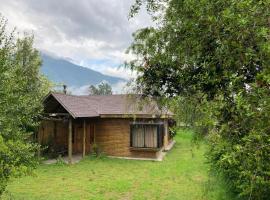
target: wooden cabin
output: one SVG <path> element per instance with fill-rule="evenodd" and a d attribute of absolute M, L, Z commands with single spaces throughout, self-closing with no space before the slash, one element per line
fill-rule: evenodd
<path fill-rule="evenodd" d="M 119 157 L 157 159 L 161 153 L 173 141 L 169 134 L 168 121 L 172 116 L 170 112 L 163 108 L 159 108 L 157 104 L 151 100 L 143 100 L 137 95 L 108 95 L 100 96 L 96 95 L 86 96 L 78 96 L 59 93 L 50 93 L 44 100 L 44 109 L 45 113 L 44 118 L 39 128 L 38 136 L 38 140 L 41 145 L 45 145 L 51 142 L 58 153 L 69 155 L 69 162 L 72 162 L 72 154 L 81 154 L 85 156 L 93 151 L 93 146 L 96 146 L 104 155 Z"/>

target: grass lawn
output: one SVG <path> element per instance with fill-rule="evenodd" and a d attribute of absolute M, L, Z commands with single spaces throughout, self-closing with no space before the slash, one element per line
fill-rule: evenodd
<path fill-rule="evenodd" d="M 4 195 L 4 199 L 10 198 L 13 199 L 28 199 L 26 200 L 37 199 L 98 199 L 148 199 L 189 200 L 232 200 L 227 192 L 224 184 L 215 178 L 208 179 L 208 166 L 205 162 L 204 154 L 206 147 L 203 143 L 197 148 L 196 146 L 192 147 L 191 142 L 191 132 L 185 131 L 180 131 L 175 138 L 177 142 L 173 149 L 166 155 L 165 159 L 161 162 L 126 160 L 116 159 L 87 157 L 79 163 L 71 166 L 57 164 L 51 165 L 42 165 L 35 171 L 35 175 L 13 180 L 8 187 L 8 193 Z"/>

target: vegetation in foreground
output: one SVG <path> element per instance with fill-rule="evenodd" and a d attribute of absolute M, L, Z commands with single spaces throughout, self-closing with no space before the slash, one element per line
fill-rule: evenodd
<path fill-rule="evenodd" d="M 164 98 L 175 97 L 180 109 L 184 109 L 196 122 L 191 124 L 200 127 L 204 127 L 201 132 L 210 133 L 209 142 L 211 149 L 207 155 L 214 171 L 222 173 L 230 183 L 231 187 L 242 199 L 255 200 L 268 200 L 270 195 L 270 98 L 270 28 L 269 24 L 270 14 L 270 0 L 264 0 L 260 1 L 252 0 L 136 0 L 131 10 L 131 16 L 135 15 L 143 4 L 156 22 L 156 26 L 142 29 L 134 33 L 134 41 L 129 50 L 136 55 L 134 60 L 128 63 L 126 67 L 139 71 L 135 89 L 147 96 Z M 184 105 L 190 104 L 189 108 L 197 113 L 189 112 Z M 182 115 L 175 115 L 183 122 Z"/>
<path fill-rule="evenodd" d="M 41 100 L 48 91 L 50 86 L 49 82 L 40 73 L 41 60 L 38 51 L 33 46 L 33 36 L 27 36 L 18 39 L 14 37 L 14 33 L 8 34 L 6 30 L 7 23 L 0 13 L 0 196 L 4 192 L 10 177 L 19 176 L 30 173 L 31 171 L 38 163 L 35 155 L 39 146 L 32 142 L 36 128 L 40 119 L 40 115 L 43 109 Z"/>
<path fill-rule="evenodd" d="M 206 164 L 204 155 L 206 148 L 205 144 L 191 147 L 193 143 L 191 142 L 192 136 L 191 132 L 187 131 L 180 131 L 176 137 L 177 142 L 175 146 L 166 156 L 163 162 L 139 161 L 131 160 L 111 159 L 104 157 L 98 158 L 92 157 L 88 157 L 77 164 L 70 166 L 61 164 L 47 165 L 41 165 L 37 170 L 35 176 L 29 176 L 14 180 L 8 187 L 8 192 L 4 195 L 4 199 L 10 198 L 17 199 L 115 199 L 164 199 L 199 200 L 231 200 L 226 190 L 226 186 L 221 181 L 214 178 L 208 179 L 208 172 L 209 166 Z"/>

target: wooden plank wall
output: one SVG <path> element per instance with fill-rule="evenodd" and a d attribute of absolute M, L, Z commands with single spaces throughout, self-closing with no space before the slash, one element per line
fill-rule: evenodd
<path fill-rule="evenodd" d="M 103 118 L 97 119 L 90 119 L 86 120 L 86 154 L 90 154 L 92 146 L 94 142 L 94 135 L 96 142 L 101 149 L 106 155 L 124 157 L 133 157 L 152 158 L 156 158 L 157 153 L 152 151 L 138 151 L 130 150 L 130 123 L 134 121 L 133 119 L 117 119 L 113 118 L 109 119 Z M 56 121 L 43 121 L 40 126 L 39 130 L 38 139 L 42 145 L 47 145 L 48 141 L 53 139 L 57 145 L 59 145 L 67 147 L 68 138 L 68 122 Z M 74 133 L 73 154 L 82 153 L 83 124 L 83 120 L 74 120 L 73 125 Z M 169 142 L 169 136 L 168 131 L 167 120 L 164 120 L 165 125 L 164 140 L 164 146 L 167 146 Z M 137 119 L 138 122 L 143 120 Z"/>
<path fill-rule="evenodd" d="M 82 153 L 83 147 L 83 120 L 76 120 L 73 122 L 74 132 L 74 138 L 73 149 L 73 153 Z M 86 154 L 88 154 L 92 151 L 91 147 L 94 142 L 94 124 L 92 120 L 86 120 L 86 139 L 85 137 L 86 145 Z"/>
<path fill-rule="evenodd" d="M 38 135 L 38 139 L 41 145 L 45 146 L 46 144 L 47 146 L 50 141 L 52 142 L 56 145 L 61 146 L 68 147 L 68 122 L 58 121 L 53 121 L 43 120 L 39 128 Z M 72 148 L 73 146 L 73 154 L 75 154 L 82 153 L 83 139 L 83 120 L 73 120 L 73 141 Z M 86 120 L 86 154 L 89 154 L 91 151 L 91 147 L 94 142 L 94 123 L 90 120 Z"/>
<path fill-rule="evenodd" d="M 96 142 L 100 147 L 103 152 L 107 155 L 123 157 L 133 157 L 152 158 L 156 158 L 157 154 L 156 152 L 150 151 L 136 151 L 130 150 L 130 122 L 133 120 L 127 119 L 100 119 L 95 122 L 96 129 L 95 127 Z"/>
<path fill-rule="evenodd" d="M 58 145 L 63 145 L 67 146 L 67 134 L 68 130 L 67 123 L 65 123 L 58 121 L 51 121 L 43 120 L 39 128 L 38 137 L 38 139 L 41 145 L 47 145 L 49 141 L 53 140 L 54 143 Z"/>

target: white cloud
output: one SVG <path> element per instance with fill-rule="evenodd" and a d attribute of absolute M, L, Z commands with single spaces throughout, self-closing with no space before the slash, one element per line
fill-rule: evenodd
<path fill-rule="evenodd" d="M 112 88 L 113 94 L 125 94 L 127 90 L 127 84 L 126 86 L 127 82 L 119 82 L 117 83 L 112 85 Z"/>
<path fill-rule="evenodd" d="M 97 68 L 100 72 L 108 72 L 122 75 L 129 72 L 107 69 L 106 68 L 114 68 L 121 64 L 126 60 L 130 60 L 131 56 L 125 54 L 125 50 L 130 44 L 132 40 L 131 34 L 136 30 L 151 24 L 149 16 L 144 11 L 134 19 L 128 20 L 128 16 L 129 8 L 135 0 L 76 0 L 48 0 L 44 1 L 28 0 L 0 0 L 0 11 L 9 21 L 9 27 L 16 26 L 19 31 L 33 32 L 35 36 L 35 44 L 37 48 L 43 51 L 50 52 L 60 57 L 66 57 L 71 58 L 74 62 L 78 63 L 93 59 L 108 60 L 112 63 L 117 64 L 112 66 L 108 65 Z M 85 67 L 95 68 L 93 66 L 89 66 L 86 61 Z"/>
<path fill-rule="evenodd" d="M 107 75 L 119 77 L 124 79 L 129 80 L 136 77 L 136 72 L 134 72 L 128 69 L 120 68 L 106 67 L 103 72 L 103 73 Z"/>
<path fill-rule="evenodd" d="M 89 85 L 84 85 L 86 86 L 77 87 L 73 87 L 75 86 L 67 88 L 69 94 L 70 93 L 74 95 L 88 95 L 89 93 L 88 91 Z"/>

